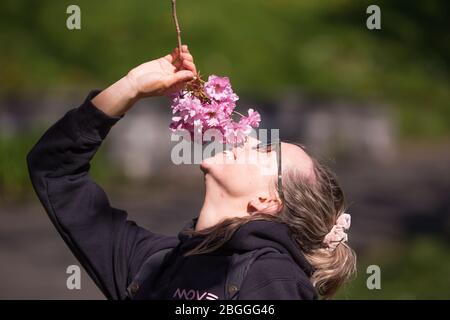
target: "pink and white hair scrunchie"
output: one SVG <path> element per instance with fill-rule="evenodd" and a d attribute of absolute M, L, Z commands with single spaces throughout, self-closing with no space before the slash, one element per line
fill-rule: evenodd
<path fill-rule="evenodd" d="M 349 229 L 351 224 L 351 218 L 350 214 L 344 213 L 338 218 L 336 223 L 331 230 L 325 237 L 323 242 L 329 250 L 333 251 L 341 242 L 348 242 L 348 236 L 345 231 Z"/>

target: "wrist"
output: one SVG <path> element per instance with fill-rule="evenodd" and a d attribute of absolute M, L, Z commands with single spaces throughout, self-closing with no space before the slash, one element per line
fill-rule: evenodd
<path fill-rule="evenodd" d="M 119 97 L 119 98 L 124 104 L 128 106 L 132 106 L 139 98 L 139 94 L 132 82 L 130 80 L 128 76 L 125 76 L 119 80 L 113 85 L 114 89 Z"/>
<path fill-rule="evenodd" d="M 127 112 L 134 104 L 139 98 L 137 92 L 125 76 L 116 82 L 106 89 L 101 92 L 93 99 L 92 98 L 92 103 L 99 109 L 111 116 L 120 116 Z"/>
<path fill-rule="evenodd" d="M 118 81 L 121 85 L 125 94 L 131 102 L 132 101 L 136 101 L 139 99 L 140 95 L 134 80 L 133 79 L 130 75 L 131 74 L 128 74 Z"/>

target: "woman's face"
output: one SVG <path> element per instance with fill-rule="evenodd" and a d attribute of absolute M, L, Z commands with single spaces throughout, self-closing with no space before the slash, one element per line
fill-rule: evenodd
<path fill-rule="evenodd" d="M 249 136 L 246 143 L 229 151 L 225 151 L 205 160 L 201 164 L 201 169 L 205 173 L 206 179 L 213 179 L 222 191 L 233 197 L 245 197 L 266 196 L 273 195 L 273 186 L 277 181 L 278 174 L 277 151 L 276 144 L 271 148 L 259 150 L 255 147 L 261 142 L 258 140 Z M 293 166 L 307 173 L 312 170 L 312 159 L 299 147 L 289 143 L 281 143 L 282 172 Z"/>

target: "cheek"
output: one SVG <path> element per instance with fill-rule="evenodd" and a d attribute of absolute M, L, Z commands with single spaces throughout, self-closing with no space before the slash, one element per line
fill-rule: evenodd
<path fill-rule="evenodd" d="M 257 177 L 260 182 L 269 178 L 272 178 L 277 175 L 277 165 L 276 154 L 272 153 L 271 154 L 263 153 L 251 153 L 247 156 L 246 160 L 248 163 L 244 169 L 252 173 L 252 174 L 256 180 Z"/>
<path fill-rule="evenodd" d="M 259 188 L 262 181 L 260 176 L 258 167 L 253 165 L 239 164 L 234 164 L 232 165 L 225 165 L 215 166 L 210 169 L 210 173 L 214 178 L 230 195 L 237 196 L 241 196 L 251 194 L 255 190 Z"/>
<path fill-rule="evenodd" d="M 258 188 L 259 182 L 258 168 L 256 166 L 237 164 L 235 165 L 224 166 L 223 174 L 229 188 L 235 195 L 241 195 L 239 196 L 250 194 L 256 189 Z"/>

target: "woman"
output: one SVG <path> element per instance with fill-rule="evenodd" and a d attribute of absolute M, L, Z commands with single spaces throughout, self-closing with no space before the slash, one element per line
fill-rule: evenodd
<path fill-rule="evenodd" d="M 199 215 L 186 225 L 177 236 L 162 236 L 146 230 L 127 220 L 126 211 L 111 207 L 105 193 L 88 175 L 90 161 L 114 124 L 141 98 L 171 94 L 179 90 L 197 74 L 195 65 L 186 45 L 180 54 L 176 48 L 170 55 L 138 66 L 117 82 L 101 92 L 92 91 L 81 106 L 70 111 L 48 130 L 28 155 L 28 164 L 32 183 L 49 216 L 66 243 L 108 299 L 302 299 L 331 298 L 336 291 L 355 271 L 355 255 L 346 243 L 350 217 L 344 211 L 343 194 L 334 176 L 301 148 L 295 145 L 281 142 L 264 146 L 255 139 L 250 139 L 242 146 L 204 160 L 200 166 L 205 176 L 206 190 L 204 203 Z M 238 161 L 245 155 L 259 161 Z M 263 174 L 268 169 L 275 175 Z M 258 157 L 262 152 L 267 156 Z"/>

